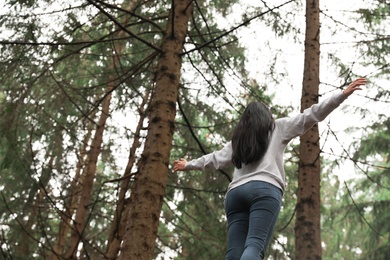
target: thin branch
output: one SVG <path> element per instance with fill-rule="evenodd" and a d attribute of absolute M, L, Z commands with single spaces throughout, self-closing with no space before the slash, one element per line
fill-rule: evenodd
<path fill-rule="evenodd" d="M 23 230 L 25 234 L 42 247 L 46 249 L 46 250 L 50 250 L 50 248 L 40 241 L 40 238 L 35 238 L 29 231 L 25 229 L 24 224 L 19 220 L 19 216 L 15 213 L 12 210 L 9 206 L 4 195 L 2 191 L 0 191 L 1 196 L 4 203 L 5 207 L 7 210 L 11 215 L 15 215 L 15 220 L 22 229 Z M 28 241 L 23 241 L 26 242 Z"/>
<path fill-rule="evenodd" d="M 240 24 L 231 28 L 230 30 L 226 31 L 220 35 L 211 40 L 188 51 L 183 53 L 183 55 L 193 52 L 211 44 L 226 36 L 235 31 L 241 27 L 246 26 L 252 21 L 264 15 L 282 7 L 292 2 L 295 2 L 295 0 L 290 0 L 273 8 L 252 17 L 246 20 Z"/>
<path fill-rule="evenodd" d="M 243 86 L 247 89 L 251 96 L 255 97 L 259 100 L 262 100 L 245 81 L 242 76 L 238 75 L 238 71 L 232 67 L 229 61 L 225 58 L 223 56 L 221 52 L 221 46 L 230 44 L 234 41 L 230 41 L 219 46 L 216 45 L 214 41 L 213 46 L 215 50 L 212 54 L 214 54 L 220 62 L 226 66 L 229 70 L 229 75 L 232 77 L 236 77 L 236 79 L 239 79 L 239 84 Z M 202 54 L 199 48 L 199 54 L 209 67 L 209 68 L 213 73 L 216 77 L 220 84 L 225 90 L 235 101 L 237 104 L 241 103 L 237 100 L 236 95 L 233 95 L 227 90 L 222 81 L 217 75 L 216 71 L 211 67 L 213 67 L 207 59 L 207 55 Z M 205 26 L 207 31 L 209 35 L 213 34 L 208 23 L 208 21 L 203 13 L 201 8 L 195 0 L 196 7 L 198 12 L 202 18 L 202 21 Z M 193 16 L 193 21 L 194 29 L 198 32 L 197 36 L 201 38 L 203 42 L 208 42 L 205 38 L 198 27 L 196 21 Z M 202 76 L 205 81 L 208 82 L 211 88 L 215 89 L 213 84 L 208 80 L 206 78 L 195 65 L 190 56 L 191 55 L 187 55 L 192 65 Z M 233 106 L 224 96 L 223 98 L 232 108 L 236 110 L 236 112 L 240 113 L 240 111 L 237 111 L 235 106 Z M 196 44 L 190 34 L 189 36 L 193 43 L 196 47 Z M 242 108 L 245 106 L 241 104 Z"/>
<path fill-rule="evenodd" d="M 110 39 L 104 40 L 104 38 L 109 36 L 112 34 L 110 33 L 110 34 L 105 36 L 100 39 L 92 41 L 85 41 L 77 42 L 79 41 L 71 42 L 36 42 L 20 41 L 16 40 L 14 41 L 6 40 L 2 40 L 0 41 L 0 45 L 16 45 L 37 46 L 73 46 L 82 45 L 86 45 L 88 46 L 83 46 L 83 49 L 87 47 L 89 47 L 94 44 L 101 43 L 111 42 L 116 41 L 127 40 L 132 38 L 134 37 L 126 37 Z M 81 50 L 81 49 L 78 50 L 74 52 L 78 54 Z"/>
<path fill-rule="evenodd" d="M 103 5 L 111 9 L 112 9 L 123 12 L 129 14 L 134 17 L 138 18 L 140 20 L 151 24 L 155 27 L 159 29 L 158 30 L 162 32 L 163 30 L 158 24 L 152 21 L 151 20 L 137 14 L 129 10 L 124 9 L 112 4 L 110 4 L 100 0 L 96 0 L 94 1 L 98 2 Z"/>
<path fill-rule="evenodd" d="M 350 190 L 345 180 L 344 182 L 345 186 L 348 192 L 348 194 L 352 201 L 356 209 L 360 216 L 373 232 L 379 236 L 384 237 L 382 236 L 386 236 L 384 234 L 380 234 L 379 231 L 375 230 L 372 226 L 367 220 L 359 209 L 359 208 L 355 202 L 353 198 Z"/>
<path fill-rule="evenodd" d="M 143 43 L 149 47 L 159 52 L 161 52 L 161 49 L 155 46 L 149 42 L 140 37 L 138 37 L 138 35 L 132 32 L 125 27 L 119 22 L 111 15 L 107 12 L 93 0 L 86 0 L 93 5 L 110 20 L 121 29 L 127 33 L 134 38 Z"/>
<path fill-rule="evenodd" d="M 352 156 L 351 157 L 348 151 L 347 151 L 339 140 L 337 136 L 332 129 L 331 129 L 329 124 L 327 124 L 329 130 L 339 144 L 342 148 L 345 153 L 347 154 L 346 158 L 353 162 L 355 166 L 361 170 L 367 177 L 370 181 L 374 183 L 379 187 L 387 189 L 390 189 L 390 187 L 384 186 L 380 183 L 379 182 L 374 180 L 368 173 L 368 172 L 363 169 L 358 165 L 357 160 L 353 159 Z"/>
<path fill-rule="evenodd" d="M 200 141 L 197 137 L 194 131 L 193 130 L 191 125 L 187 117 L 186 116 L 184 111 L 178 99 L 177 101 L 179 108 L 180 111 L 190 131 L 190 132 L 194 139 L 197 143 L 199 147 L 203 154 L 207 154 L 207 153 Z M 224 171 L 220 169 L 219 168 L 219 172 L 220 172 L 227 177 L 226 178 L 229 180 L 230 183 L 232 181 L 231 177 Z"/>
<path fill-rule="evenodd" d="M 197 71 L 208 84 L 212 90 L 224 100 L 228 105 L 234 109 L 239 113 L 234 105 L 229 101 L 227 97 L 222 95 L 222 94 L 229 93 L 232 98 L 236 99 L 227 89 L 223 83 L 221 78 L 218 75 L 213 68 L 213 67 L 204 55 L 200 52 L 199 53 L 203 60 L 208 66 L 209 69 L 216 78 L 220 84 L 221 87 L 224 88 L 225 92 L 219 91 L 215 88 L 215 84 L 212 84 L 212 82 L 206 78 L 206 77 L 201 71 L 195 64 L 190 56 L 188 56 L 189 61 L 194 69 Z M 239 103 L 237 100 L 235 101 Z"/>
<path fill-rule="evenodd" d="M 365 32 L 357 30 L 355 27 L 351 27 L 337 20 L 333 17 L 327 14 L 322 10 L 320 10 L 320 14 L 321 13 L 326 17 L 327 17 L 332 20 L 335 24 L 338 24 L 345 27 L 346 28 L 359 34 L 367 35 L 382 36 L 387 36 L 388 38 L 388 35 L 377 34 L 369 32 Z"/>
<path fill-rule="evenodd" d="M 297 208 L 297 204 L 294 208 L 294 209 L 293 213 L 292 213 L 290 218 L 284 226 L 278 230 L 278 232 L 282 232 L 284 230 L 289 226 L 293 219 L 296 213 Z"/>

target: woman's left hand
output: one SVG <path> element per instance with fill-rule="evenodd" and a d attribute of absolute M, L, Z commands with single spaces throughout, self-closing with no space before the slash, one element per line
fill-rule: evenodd
<path fill-rule="evenodd" d="M 344 95 L 348 97 L 349 96 L 355 91 L 357 90 L 361 90 L 362 88 L 359 86 L 365 85 L 367 83 L 367 79 L 363 78 L 359 78 L 355 80 L 343 91 Z"/>

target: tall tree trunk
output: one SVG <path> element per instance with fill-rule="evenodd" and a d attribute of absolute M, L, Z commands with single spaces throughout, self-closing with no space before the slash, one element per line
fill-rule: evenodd
<path fill-rule="evenodd" d="M 192 14 L 193 0 L 173 0 L 162 45 L 162 52 L 159 58 L 156 73 L 156 83 L 150 106 L 148 132 L 143 152 L 139 161 L 137 174 L 131 194 L 130 203 L 128 207 L 128 216 L 121 254 L 121 260 L 149 260 L 153 258 L 160 216 L 167 180 L 169 160 L 174 130 L 174 121 L 176 113 L 176 104 L 179 86 L 182 61 L 181 57 L 190 18 Z"/>
<path fill-rule="evenodd" d="M 53 255 L 48 259 L 58 259 L 58 256 L 62 256 L 65 250 L 66 239 L 71 225 L 70 223 L 75 210 L 77 209 L 79 200 L 79 195 L 82 189 L 81 185 L 78 185 L 83 167 L 84 167 L 87 155 L 87 146 L 91 139 L 93 130 L 95 125 L 93 121 L 86 119 L 87 128 L 87 132 L 83 139 L 82 146 L 79 151 L 78 160 L 76 167 L 75 175 L 72 180 L 72 181 L 68 190 L 68 198 L 64 201 L 64 205 L 65 209 L 61 214 L 61 221 L 59 225 L 59 231 L 53 249 Z M 96 110 L 90 115 L 91 118 L 95 118 Z"/>
<path fill-rule="evenodd" d="M 126 202 L 125 197 L 126 193 L 129 188 L 130 179 L 131 175 L 131 170 L 134 164 L 135 160 L 135 153 L 140 144 L 140 133 L 144 122 L 145 116 L 144 108 L 146 105 L 149 98 L 149 91 L 144 97 L 142 102 L 140 105 L 139 113 L 140 117 L 138 123 L 134 136 L 132 147 L 131 147 L 128 161 L 123 177 L 124 178 L 121 182 L 120 190 L 118 196 L 118 203 L 114 212 L 114 218 L 111 224 L 108 236 L 106 255 L 106 259 L 115 259 L 118 255 L 120 250 L 120 246 L 122 242 L 124 231 L 124 227 L 126 224 L 126 214 L 124 213 L 125 209 Z M 124 44 L 120 42 L 121 43 L 115 43 L 114 46 L 116 55 L 114 60 L 115 64 L 119 64 L 119 57 L 122 53 L 124 48 L 125 48 Z M 132 10 L 136 2 L 135 0 L 130 0 L 124 3 L 124 10 Z M 120 30 L 117 35 L 119 39 L 125 36 L 127 32 Z M 129 20 L 129 16 L 126 16 L 125 21 L 121 24 L 127 24 Z"/>
<path fill-rule="evenodd" d="M 129 186 L 131 174 L 131 170 L 135 162 L 136 157 L 135 155 L 136 151 L 140 144 L 140 134 L 144 121 L 145 117 L 145 113 L 144 109 L 149 99 L 149 92 L 144 97 L 139 110 L 140 117 L 138 123 L 134 136 L 132 147 L 131 147 L 128 161 L 123 177 L 124 178 L 121 182 L 120 190 L 118 196 L 118 203 L 115 210 L 114 214 L 114 218 L 111 224 L 108 241 L 106 255 L 106 259 L 115 259 L 120 251 L 120 245 L 123 239 L 124 228 L 126 224 L 127 214 L 125 214 L 126 199 L 125 196 Z"/>
<path fill-rule="evenodd" d="M 295 245 L 296 255 L 296 259 L 302 260 L 311 259 L 321 259 L 322 255 L 320 225 L 320 154 L 318 125 L 315 125 L 300 138 L 300 157 L 298 183 L 298 192 L 295 233 L 296 240 Z M 306 25 L 305 48 L 304 73 L 301 103 L 301 111 L 318 102 L 319 84 L 319 70 L 320 50 L 319 35 L 320 37 L 319 8 L 319 0 L 306 0 Z"/>
<path fill-rule="evenodd" d="M 88 215 L 88 209 L 91 199 L 91 195 L 97 167 L 97 161 L 101 151 L 101 146 L 103 142 L 103 137 L 106 121 L 109 115 L 109 110 L 112 93 L 111 93 L 113 86 L 109 86 L 105 93 L 109 93 L 105 98 L 102 105 L 102 109 L 100 117 L 96 127 L 96 131 L 89 150 L 86 165 L 84 169 L 80 181 L 81 179 L 82 190 L 80 195 L 80 199 L 75 218 L 73 222 L 73 228 L 70 239 L 68 249 L 65 255 L 65 259 L 75 259 L 76 257 L 77 249 L 80 242 L 83 238 L 83 233 L 88 224 L 84 222 Z"/>

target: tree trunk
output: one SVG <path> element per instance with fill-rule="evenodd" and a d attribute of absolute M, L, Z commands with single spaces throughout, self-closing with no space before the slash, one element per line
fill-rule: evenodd
<path fill-rule="evenodd" d="M 92 121 L 86 120 L 87 126 L 87 133 L 84 137 L 81 148 L 79 153 L 75 176 L 73 178 L 70 186 L 68 192 L 68 198 L 64 202 L 65 211 L 61 213 L 61 221 L 59 225 L 59 229 L 53 249 L 53 253 L 49 259 L 59 259 L 59 256 L 62 256 L 65 250 L 66 239 L 71 225 L 70 223 L 75 210 L 78 206 L 79 196 L 82 187 L 78 184 L 80 180 L 81 172 L 84 166 L 86 160 L 87 150 L 86 148 L 91 138 L 94 126 L 94 122 Z M 96 110 L 91 114 L 91 118 L 95 118 Z"/>
<path fill-rule="evenodd" d="M 110 228 L 108 241 L 106 255 L 106 259 L 115 259 L 120 251 L 120 245 L 123 239 L 124 227 L 126 224 L 127 215 L 124 213 L 126 204 L 126 200 L 125 196 L 127 191 L 129 187 L 131 172 L 131 170 L 135 162 L 135 153 L 140 144 L 140 133 L 144 122 L 145 114 L 144 108 L 146 104 L 149 99 L 149 92 L 144 97 L 139 110 L 140 117 L 138 123 L 134 136 L 132 147 L 131 146 L 128 162 L 125 171 L 123 175 L 124 180 L 122 180 L 118 197 L 118 203 L 115 210 L 114 214 L 114 218 L 111 224 Z"/>
<path fill-rule="evenodd" d="M 173 0 L 165 34 L 162 45 L 162 52 L 159 58 L 156 73 L 156 83 L 150 106 L 148 132 L 143 152 L 138 165 L 138 169 L 128 208 L 128 216 L 121 254 L 121 260 L 148 260 L 153 259 L 156 238 L 167 179 L 170 152 L 172 145 L 176 107 L 182 61 L 181 57 L 187 31 L 188 22 L 192 14 L 193 0 Z"/>
<path fill-rule="evenodd" d="M 300 157 L 298 183 L 297 205 L 295 233 L 296 240 L 295 244 L 296 258 L 300 260 L 313 259 L 321 259 L 322 255 L 320 225 L 320 154 L 318 125 L 317 124 L 300 137 Z M 320 49 L 319 37 L 320 35 L 319 12 L 319 0 L 306 0 L 306 25 L 305 48 L 304 73 L 301 103 L 301 111 L 318 102 L 319 84 L 319 71 Z"/>
<path fill-rule="evenodd" d="M 106 121 L 109 115 L 109 108 L 112 94 L 111 91 L 113 86 L 109 86 L 106 93 L 109 93 L 105 98 L 102 105 L 102 109 L 99 121 L 97 124 L 96 131 L 89 150 L 86 165 L 82 174 L 81 179 L 82 190 L 80 196 L 80 201 L 77 210 L 75 218 L 73 222 L 73 228 L 69 243 L 69 246 L 65 256 L 66 259 L 76 259 L 76 255 L 78 246 L 83 237 L 84 230 L 87 226 L 89 224 L 85 221 L 88 216 L 88 209 L 91 199 L 91 195 L 96 172 L 97 162 L 99 156 L 101 151 L 101 147 L 103 140 L 103 135 Z"/>
<path fill-rule="evenodd" d="M 128 161 L 123 177 L 124 178 L 121 182 L 120 191 L 119 190 L 118 201 L 114 214 L 114 218 L 111 224 L 109 232 L 108 237 L 106 252 L 106 259 L 116 259 L 120 251 L 120 246 L 122 242 L 124 231 L 124 227 L 126 223 L 127 214 L 124 213 L 126 204 L 126 200 L 125 196 L 127 191 L 129 188 L 130 178 L 131 174 L 131 170 L 135 162 L 135 153 L 140 144 L 140 133 L 144 122 L 145 116 L 144 108 L 149 100 L 149 91 L 144 97 L 142 102 L 140 105 L 139 113 L 140 117 L 134 136 L 132 147 L 131 147 Z M 115 48 L 117 55 L 115 55 L 115 65 L 119 64 L 119 57 L 125 47 L 123 43 L 115 43 Z M 124 10 L 132 10 L 136 2 L 131 0 L 125 4 Z M 117 35 L 118 39 L 122 38 L 126 35 L 126 31 L 120 30 Z M 125 16 L 128 18 L 121 24 L 127 24 L 129 16 Z"/>

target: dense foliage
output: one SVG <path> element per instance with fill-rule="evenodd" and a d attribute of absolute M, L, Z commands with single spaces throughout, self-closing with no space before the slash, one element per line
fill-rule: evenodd
<path fill-rule="evenodd" d="M 75 230 L 73 223 L 83 197 L 89 193 L 90 202 L 85 215 L 78 251 L 80 259 L 97 259 L 105 255 L 123 183 L 128 187 L 124 198 L 127 202 L 146 134 L 148 107 L 155 80 L 155 69 L 171 2 L 157 1 L 51 1 L 47 0 L 17 1 L 5 1 L 0 10 L 0 245 L 1 255 L 3 259 L 60 258 L 66 252 Z M 390 10 L 385 0 L 371 0 L 348 12 L 328 5 L 322 8 L 323 31 L 336 39 L 341 35 L 351 35 L 341 43 L 323 42 L 322 56 L 328 75 L 323 76 L 321 95 L 333 92 L 357 75 L 367 76 L 371 82 L 368 90 L 363 92 L 359 100 L 364 105 L 351 105 L 344 113 L 365 122 L 350 128 L 345 143 L 337 137 L 345 135 L 330 120 L 325 123 L 321 137 L 324 158 L 322 235 L 325 259 L 384 259 L 388 255 L 390 227 L 388 223 L 389 191 L 389 115 L 385 108 L 389 105 L 389 36 L 387 31 Z M 251 100 L 260 100 L 270 105 L 277 118 L 297 111 L 300 78 L 296 79 L 295 70 L 288 73 L 291 61 L 296 70 L 304 57 L 293 52 L 302 50 L 303 30 L 301 26 L 302 4 L 294 1 L 262 1 L 256 4 L 249 1 L 230 0 L 226 1 L 195 1 L 184 53 L 173 148 L 171 154 L 172 160 L 181 157 L 193 158 L 220 148 L 229 138 L 235 122 L 245 104 Z M 231 177 L 231 168 L 221 171 L 170 173 L 159 228 L 155 258 L 196 259 L 222 259 L 225 253 L 226 229 L 223 205 L 226 189 Z M 271 259 L 292 259 L 294 255 L 294 219 L 296 197 L 297 143 L 293 142 L 286 151 L 286 170 L 288 181 L 283 207 L 269 253 Z M 346 174 L 355 176 L 344 181 L 335 174 L 339 165 L 353 163 Z M 350 59 L 343 56 L 351 46 L 356 50 Z M 287 103 L 278 102 L 286 93 L 291 96 Z M 86 184 L 91 176 L 90 191 L 86 191 Z M 87 171 L 95 164 L 95 170 Z"/>

